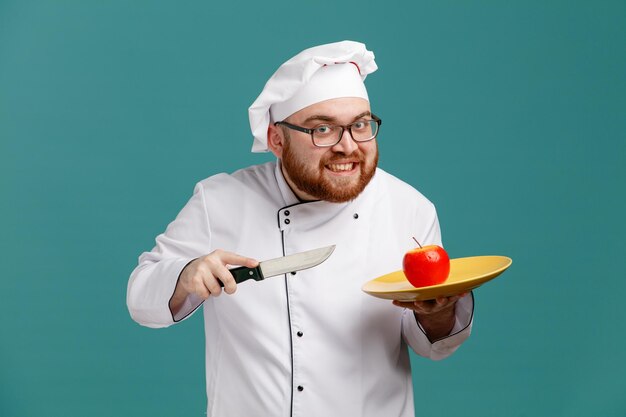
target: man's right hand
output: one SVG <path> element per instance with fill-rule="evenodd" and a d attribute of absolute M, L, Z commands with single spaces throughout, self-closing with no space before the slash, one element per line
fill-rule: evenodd
<path fill-rule="evenodd" d="M 205 300 L 212 296 L 220 296 L 222 289 L 220 283 L 223 283 L 224 291 L 228 294 L 233 294 L 236 290 L 237 285 L 232 275 L 227 266 L 232 265 L 246 266 L 252 268 L 258 266 L 258 261 L 229 252 L 221 250 L 217 250 L 207 255 L 196 259 L 191 262 L 182 270 L 173 295 L 169 303 L 170 311 L 174 314 L 178 313 L 184 301 L 191 293 Z"/>

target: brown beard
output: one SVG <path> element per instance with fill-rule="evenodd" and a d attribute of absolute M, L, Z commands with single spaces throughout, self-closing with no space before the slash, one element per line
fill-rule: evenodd
<path fill-rule="evenodd" d="M 298 189 L 315 198 L 321 200 L 338 203 L 347 202 L 356 198 L 366 187 L 374 175 L 377 166 L 378 158 L 378 150 L 377 148 L 374 159 L 370 164 L 366 161 L 364 156 L 359 148 L 350 156 L 358 158 L 360 169 L 360 175 L 357 183 L 352 185 L 348 185 L 350 180 L 346 180 L 344 185 L 340 180 L 335 182 L 327 180 L 322 174 L 326 168 L 325 166 L 333 161 L 347 158 L 343 153 L 334 153 L 331 157 L 321 159 L 317 170 L 309 167 L 303 160 L 298 158 L 290 149 L 290 138 L 285 141 L 282 157 L 282 164 L 285 171 L 290 180 Z"/>

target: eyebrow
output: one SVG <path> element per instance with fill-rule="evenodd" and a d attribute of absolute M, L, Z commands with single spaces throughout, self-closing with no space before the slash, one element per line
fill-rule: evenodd
<path fill-rule="evenodd" d="M 336 123 L 337 119 L 334 117 L 329 116 L 325 115 L 312 115 L 303 121 L 303 124 L 310 123 L 308 122 L 315 121 L 320 121 L 332 123 Z M 365 111 L 358 115 L 353 118 L 353 121 L 355 121 L 366 116 L 370 116 L 371 118 L 371 112 L 368 110 L 369 111 Z"/>

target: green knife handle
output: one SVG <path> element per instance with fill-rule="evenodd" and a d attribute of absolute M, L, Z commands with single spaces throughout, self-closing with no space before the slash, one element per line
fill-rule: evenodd
<path fill-rule="evenodd" d="M 264 278 L 262 274 L 259 266 L 255 267 L 256 268 L 240 267 L 229 269 L 234 278 L 237 283 L 240 283 L 249 279 L 253 279 L 257 281 L 263 280 Z M 223 288 L 223 283 L 220 282 L 220 284 Z"/>

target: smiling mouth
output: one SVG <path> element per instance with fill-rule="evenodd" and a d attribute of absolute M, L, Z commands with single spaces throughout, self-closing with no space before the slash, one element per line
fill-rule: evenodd
<path fill-rule="evenodd" d="M 353 170 L 357 165 L 358 164 L 354 162 L 351 162 L 347 163 L 338 163 L 330 164 L 326 165 L 326 168 L 333 172 L 338 172 L 336 173 L 345 172 L 349 172 Z"/>

